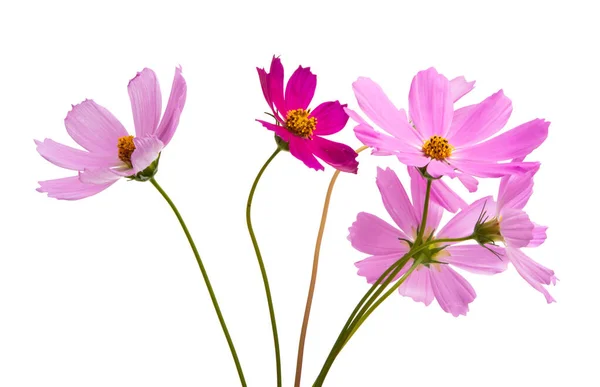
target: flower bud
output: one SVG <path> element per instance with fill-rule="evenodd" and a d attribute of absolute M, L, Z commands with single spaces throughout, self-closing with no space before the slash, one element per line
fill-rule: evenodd
<path fill-rule="evenodd" d="M 158 168 L 160 156 L 160 152 L 159 155 L 156 160 L 153 161 L 148 167 L 134 175 L 128 176 L 127 178 L 131 180 L 139 181 L 140 182 L 144 182 L 149 180 L 154 177 L 154 175 L 158 172 Z"/>

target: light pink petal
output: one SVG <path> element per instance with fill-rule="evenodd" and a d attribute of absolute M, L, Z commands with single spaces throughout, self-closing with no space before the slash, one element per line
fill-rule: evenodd
<path fill-rule="evenodd" d="M 478 104 L 472 104 L 474 105 L 469 105 L 458 109 L 454 111 L 452 122 L 447 134 L 446 133 L 447 138 L 454 138 L 455 142 L 450 144 L 456 147 L 458 145 L 456 142 L 456 134 L 459 129 L 463 127 L 464 124 L 474 111 L 478 108 Z"/>
<path fill-rule="evenodd" d="M 180 117 L 186 101 L 187 87 L 186 82 L 182 75 L 182 71 L 181 67 L 176 67 L 174 78 L 172 85 L 170 95 L 165 111 L 159 124 L 154 134 L 165 146 L 170 142 L 176 130 L 179 123 Z"/>
<path fill-rule="evenodd" d="M 292 75 L 288 81 L 285 92 L 285 104 L 287 111 L 299 109 L 307 109 L 314 95 L 317 80 L 315 75 L 310 71 L 310 67 L 305 67 L 299 66 L 297 70 Z"/>
<path fill-rule="evenodd" d="M 284 69 L 279 58 L 274 56 L 271 63 L 270 72 L 268 76 L 268 80 L 271 100 L 277 110 L 282 117 L 285 117 L 287 110 L 285 106 L 284 95 Z"/>
<path fill-rule="evenodd" d="M 54 164 L 60 167 L 73 170 L 82 170 L 86 168 L 99 168 L 117 165 L 121 162 L 118 158 L 115 143 L 115 151 L 113 155 L 92 153 L 73 148 L 56 142 L 50 139 L 46 139 L 42 142 L 34 140 L 37 146 L 37 150 L 42 157 Z"/>
<path fill-rule="evenodd" d="M 474 176 L 487 178 L 488 177 L 501 177 L 512 174 L 521 174 L 536 170 L 539 168 L 539 162 L 517 162 L 499 163 L 482 161 L 478 161 L 453 159 L 451 164 L 454 166 L 465 174 Z"/>
<path fill-rule="evenodd" d="M 360 124 L 368 124 L 357 112 L 351 109 L 349 109 L 345 104 L 343 108 L 345 113 L 353 120 L 357 123 Z"/>
<path fill-rule="evenodd" d="M 554 273 L 554 271 L 543 266 L 533 260 L 518 249 L 512 248 L 507 248 L 507 255 L 519 274 L 535 289 L 542 293 L 545 296 L 547 303 L 557 302 L 555 300 L 544 287 L 543 285 L 555 285 L 557 279 Z"/>
<path fill-rule="evenodd" d="M 409 167 L 408 172 L 411 179 L 411 194 L 413 201 L 416 216 L 419 224 L 422 220 L 424 205 L 424 201 L 426 193 L 426 180 L 416 168 Z M 425 237 L 434 230 L 438 228 L 444 210 L 435 202 L 430 200 L 426 222 L 425 231 Z"/>
<path fill-rule="evenodd" d="M 435 159 L 430 161 L 430 162 L 427 166 L 427 171 L 431 176 L 435 178 L 445 176 L 455 177 L 456 173 L 453 167 L 445 162 L 440 161 Z"/>
<path fill-rule="evenodd" d="M 406 247 L 400 252 L 392 254 L 371 256 L 355 263 L 355 266 L 359 269 L 357 274 L 366 278 L 367 282 L 372 284 L 378 280 L 388 268 L 398 261 L 407 253 L 409 249 L 407 245 L 405 245 Z M 394 281 L 400 278 L 410 267 L 412 260 L 408 260 L 408 261 L 394 278 Z"/>
<path fill-rule="evenodd" d="M 385 170 L 378 167 L 376 183 L 380 191 L 384 206 L 394 221 L 406 235 L 416 235 L 416 231 L 421 220 L 417 216 L 414 208 L 403 186 L 395 172 L 389 168 Z"/>
<path fill-rule="evenodd" d="M 362 110 L 374 123 L 393 136 L 401 140 L 405 144 L 403 148 L 420 148 L 423 142 L 418 133 L 408 122 L 405 115 L 394 106 L 378 84 L 368 78 L 361 77 L 353 83 L 353 89 L 359 105 Z"/>
<path fill-rule="evenodd" d="M 478 185 L 478 181 L 472 176 L 468 174 L 464 173 L 460 173 L 456 175 L 458 176 L 457 177 L 462 184 L 467 188 L 470 193 L 477 191 Z"/>
<path fill-rule="evenodd" d="M 96 194 L 104 190 L 114 183 L 114 182 L 99 185 L 95 184 L 86 184 L 81 182 L 77 176 L 37 182 L 41 185 L 37 190 L 38 192 L 47 193 L 49 197 L 61 200 L 79 200 Z"/>
<path fill-rule="evenodd" d="M 533 192 L 533 186 L 534 184 L 533 177 L 538 170 L 536 170 L 520 175 L 508 175 L 502 178 L 498 195 L 498 208 L 508 208 L 523 209 Z"/>
<path fill-rule="evenodd" d="M 289 137 L 289 150 L 292 155 L 301 161 L 307 166 L 313 169 L 318 170 L 324 170 L 324 168 L 318 161 L 314 156 L 310 144 L 313 140 L 304 139 L 293 135 Z"/>
<path fill-rule="evenodd" d="M 345 105 L 341 105 L 337 100 L 333 102 L 326 102 L 319 105 L 311 112 L 310 116 L 315 117 L 316 121 L 316 128 L 314 132 L 315 135 L 328 135 L 336 133 L 343 129 L 347 122 L 349 117 L 344 110 Z"/>
<path fill-rule="evenodd" d="M 426 157 L 419 151 L 415 149 L 405 150 L 402 141 L 394 137 L 375 131 L 369 124 L 364 123 L 356 126 L 354 130 L 356 136 L 363 144 L 373 148 L 374 150 L 373 154 L 382 155 L 396 155 L 402 164 L 421 167 L 426 165 L 430 159 Z"/>
<path fill-rule="evenodd" d="M 464 158 L 474 160 L 479 160 L 500 161 L 514 158 L 525 157 L 544 142 L 547 137 L 550 123 L 539 118 L 519 126 L 500 135 L 482 143 L 456 150 L 453 154 L 459 158 Z"/>
<path fill-rule="evenodd" d="M 500 232 L 507 245 L 518 248 L 527 246 L 533 238 L 533 234 L 534 224 L 530 220 L 528 216 L 524 211 L 510 208 L 503 208 L 500 212 Z"/>
<path fill-rule="evenodd" d="M 356 159 L 358 155 L 352 148 L 344 144 L 331 141 L 315 135 L 311 140 L 307 141 L 308 146 L 314 155 L 333 167 L 344 172 L 357 173 L 358 166 L 358 162 Z"/>
<path fill-rule="evenodd" d="M 472 234 L 478 220 L 483 214 L 484 219 L 487 218 L 490 220 L 496 215 L 496 204 L 491 196 L 487 196 L 476 201 L 468 207 L 455 215 L 437 234 L 437 238 L 460 238 L 468 236 Z"/>
<path fill-rule="evenodd" d="M 451 124 L 453 115 L 453 104 L 450 92 L 450 87 L 448 79 L 439 73 L 433 67 L 419 72 L 413 79 L 409 94 L 409 109 L 410 115 L 418 130 L 426 141 L 433 135 L 437 135 L 445 137 Z"/>
<path fill-rule="evenodd" d="M 545 242 L 546 238 L 546 232 L 548 228 L 547 226 L 543 226 L 539 225 L 534 222 L 534 228 L 532 231 L 532 239 L 527 246 L 528 247 L 535 247 L 539 246 Z"/>
<path fill-rule="evenodd" d="M 499 91 L 473 107 L 463 108 L 469 114 L 465 117 L 459 117 L 460 126 L 454 122 L 446 137 L 451 145 L 457 148 L 482 141 L 493 135 L 503 128 L 509 118 L 512 111 L 512 104 L 509 98 L 504 95 L 502 90 Z"/>
<path fill-rule="evenodd" d="M 449 211 L 453 213 L 457 212 L 460 209 L 465 208 L 469 205 L 441 179 L 432 181 L 431 194 L 431 200 L 435 202 L 442 207 Z"/>
<path fill-rule="evenodd" d="M 362 212 L 357 215 L 356 220 L 349 229 L 349 234 L 348 239 L 354 248 L 366 254 L 378 255 L 401 254 L 405 251 L 408 245 L 405 241 L 400 240 L 399 238 L 408 239 L 405 234 L 378 217 L 368 213 Z"/>
<path fill-rule="evenodd" d="M 450 90 L 451 98 L 453 102 L 457 102 L 461 98 L 468 93 L 474 88 L 475 81 L 467 82 L 464 76 L 460 76 L 453 79 L 449 82 L 450 86 Z"/>
<path fill-rule="evenodd" d="M 94 184 L 98 185 L 111 184 L 122 177 L 114 172 L 109 168 L 99 168 L 95 169 L 86 169 L 79 172 L 79 179 L 82 183 L 87 184 Z"/>
<path fill-rule="evenodd" d="M 430 305 L 434 298 L 433 288 L 431 286 L 430 269 L 422 265 L 416 268 L 401 285 L 398 290 L 401 295 L 412 298 L 415 302 L 423 302 L 426 306 Z"/>
<path fill-rule="evenodd" d="M 128 133 L 122 125 L 108 110 L 97 104 L 92 100 L 87 100 L 74 106 L 65 119 L 65 127 L 70 136 L 80 145 L 91 152 L 102 154 L 115 154 L 119 137 L 128 136 Z"/>
<path fill-rule="evenodd" d="M 449 246 L 443 251 L 449 254 L 439 259 L 439 260 L 473 273 L 480 274 L 496 274 L 505 271 L 508 264 L 508 260 L 504 255 L 504 249 L 494 246 L 484 246 L 478 245 L 459 245 Z M 493 249 L 496 254 L 489 250 Z"/>
<path fill-rule="evenodd" d="M 155 73 L 151 69 L 145 68 L 140 72 L 129 82 L 128 91 L 131 103 L 136 134 L 137 137 L 145 137 L 153 134 L 158 125 L 162 108 L 161 91 Z"/>
<path fill-rule="evenodd" d="M 157 159 L 164 146 L 161 140 L 155 137 L 148 137 L 142 138 L 136 137 L 134 139 L 135 149 L 131 157 L 131 162 L 135 173 L 142 171 L 148 167 L 151 163 Z"/>
<path fill-rule="evenodd" d="M 476 293 L 472 287 L 462 276 L 445 264 L 432 264 L 430 272 L 431 283 L 434 295 L 440 306 L 445 312 L 450 313 L 454 316 L 465 315 L 469 310 L 468 305 L 476 298 Z"/>
<path fill-rule="evenodd" d="M 291 137 L 293 136 L 291 132 L 286 129 L 285 127 L 277 125 L 264 121 L 260 120 L 255 120 L 262 124 L 265 128 L 274 132 L 286 142 L 289 142 Z"/>

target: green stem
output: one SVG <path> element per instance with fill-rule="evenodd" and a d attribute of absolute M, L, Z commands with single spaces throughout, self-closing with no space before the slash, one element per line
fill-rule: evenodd
<path fill-rule="evenodd" d="M 254 194 L 258 183 L 263 173 L 267 167 L 275 157 L 281 150 L 279 146 L 265 163 L 260 170 L 254 181 L 249 194 L 246 210 L 246 220 L 248 229 L 256 255 L 263 281 L 268 305 L 272 329 L 276 361 L 277 383 L 277 387 L 281 387 L 282 385 L 281 363 L 279 343 L 278 334 L 274 310 L 270 288 L 266 271 L 259 247 L 254 233 L 251 220 L 251 207 Z"/>
<path fill-rule="evenodd" d="M 156 181 L 153 177 L 149 180 L 153 185 L 165 199 L 175 214 L 185 234 L 195 256 L 202 275 L 218 318 L 232 355 L 239 377 L 242 386 L 245 387 L 247 386 L 239 359 L 232 340 L 222 314 L 219 305 L 212 287 L 207 273 L 194 242 L 182 217 L 175 205 L 166 193 Z"/>
<path fill-rule="evenodd" d="M 427 183 L 425 196 L 424 203 L 424 208 L 421 221 L 416 240 L 415 239 L 415 244 L 419 245 L 422 241 L 422 239 L 426 226 L 427 216 L 428 214 L 430 194 L 431 192 L 432 179 L 427 178 Z"/>

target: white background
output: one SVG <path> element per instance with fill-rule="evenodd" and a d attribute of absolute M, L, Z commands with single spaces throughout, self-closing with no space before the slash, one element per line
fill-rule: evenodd
<path fill-rule="evenodd" d="M 479 293 L 467 317 L 455 318 L 443 312 L 435 302 L 429 308 L 398 296 L 391 297 L 367 322 L 341 354 L 325 383 L 330 386 L 521 386 L 597 386 L 599 352 L 597 212 L 595 185 L 597 170 L 599 88 L 598 18 L 591 2 L 434 2 L 329 1 L 131 2 L 99 1 L 3 2 L 0 9 L 0 129 L 2 134 L 0 208 L 0 386 L 238 386 L 237 375 L 193 256 L 171 210 L 150 184 L 122 181 L 95 197 L 75 202 L 57 201 L 35 191 L 37 181 L 69 175 L 38 156 L 32 139 L 51 138 L 74 146 L 62 123 L 71 106 L 89 97 L 109 109 L 133 132 L 126 82 L 144 67 L 154 68 L 160 78 L 165 105 L 175 66 L 181 63 L 188 86 L 187 103 L 176 135 L 162 155 L 158 180 L 177 204 L 196 239 L 238 349 L 250 387 L 274 386 L 274 355 L 264 291 L 244 220 L 246 196 L 257 171 L 275 147 L 271 134 L 254 121 L 267 109 L 254 67 L 268 67 L 273 54 L 281 56 L 288 77 L 299 64 L 310 66 L 319 78 L 313 105 L 335 98 L 357 108 L 350 84 L 359 76 L 369 76 L 381 84 L 398 107 L 406 107 L 409 84 L 415 72 L 433 66 L 449 77 L 464 75 L 478 86 L 462 103 L 476 103 L 501 87 L 515 103 L 509 127 L 540 116 L 552 122 L 547 142 L 531 156 L 543 163 L 528 210 L 533 220 L 550 226 L 547 243 L 529 254 L 555 271 L 560 281 L 551 291 L 558 302 L 550 305 L 513 270 L 494 277 L 467 276 Z M 253 209 L 255 226 L 271 282 L 280 332 L 285 386 L 292 386 L 298 337 L 322 202 L 333 169 L 315 173 L 287 154 L 277 157 L 259 185 Z M 347 229 L 359 211 L 367 210 L 388 219 L 373 180 L 377 164 L 404 171 L 397 161 L 361 154 L 359 175 L 341 175 L 335 190 L 322 252 L 322 261 L 306 351 L 304 385 L 310 386 L 350 310 L 368 288 L 352 264 L 363 257 L 346 241 Z M 496 182 L 486 180 L 468 202 L 496 190 Z M 333 138 L 359 147 L 350 127 Z"/>

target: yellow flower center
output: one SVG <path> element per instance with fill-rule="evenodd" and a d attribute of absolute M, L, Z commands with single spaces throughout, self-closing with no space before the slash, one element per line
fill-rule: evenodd
<path fill-rule="evenodd" d="M 425 142 L 422 149 L 425 155 L 434 159 L 443 160 L 451 156 L 454 147 L 449 144 L 448 140 L 440 136 L 433 136 Z"/>
<path fill-rule="evenodd" d="M 316 127 L 317 121 L 315 117 L 309 117 L 310 111 L 311 110 L 297 109 L 288 111 L 285 126 L 289 131 L 298 136 L 304 138 L 309 138 L 312 134 Z"/>
<path fill-rule="evenodd" d="M 134 136 L 129 135 L 125 136 L 119 138 L 117 143 L 118 153 L 119 159 L 131 166 L 131 156 L 136 148 L 133 140 Z"/>

